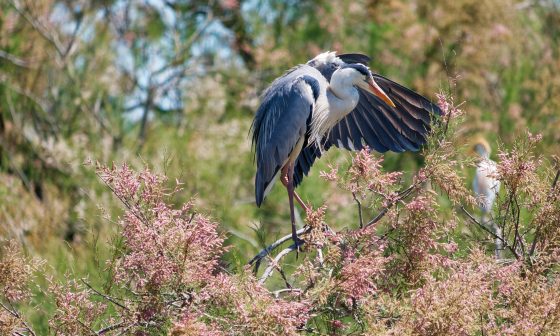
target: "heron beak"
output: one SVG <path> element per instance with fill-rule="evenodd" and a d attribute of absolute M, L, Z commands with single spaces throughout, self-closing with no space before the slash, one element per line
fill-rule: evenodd
<path fill-rule="evenodd" d="M 394 103 L 389 97 L 378 85 L 371 77 L 365 81 L 367 84 L 367 91 L 378 97 L 382 100 L 388 105 L 392 107 L 396 107 Z"/>

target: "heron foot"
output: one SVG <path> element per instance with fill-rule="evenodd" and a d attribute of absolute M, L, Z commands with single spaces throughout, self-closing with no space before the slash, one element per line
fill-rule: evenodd
<path fill-rule="evenodd" d="M 296 254 L 296 260 L 297 260 L 299 256 L 299 252 L 303 250 L 301 248 L 305 243 L 305 241 L 296 236 L 291 238 L 294 242 L 293 246 L 294 246 Z"/>

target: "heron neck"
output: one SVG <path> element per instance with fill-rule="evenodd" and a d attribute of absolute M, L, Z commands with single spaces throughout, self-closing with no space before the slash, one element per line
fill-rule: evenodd
<path fill-rule="evenodd" d="M 336 124 L 355 108 L 359 100 L 359 94 L 354 85 L 352 78 L 348 70 L 336 70 L 333 75 L 326 91 L 326 101 L 322 100 L 317 102 L 323 112 L 314 114 L 312 122 L 313 123 L 312 134 L 313 141 L 319 141 L 325 137 Z"/>
<path fill-rule="evenodd" d="M 342 76 L 336 76 L 336 72 L 334 77 L 333 76 L 329 87 L 327 91 L 327 97 L 329 105 L 329 127 L 333 127 L 337 122 L 343 118 L 355 108 L 359 100 L 359 93 L 353 84 L 349 79 Z"/>
<path fill-rule="evenodd" d="M 489 153 L 485 150 L 479 150 L 477 151 L 481 158 L 487 160 L 489 159 Z"/>

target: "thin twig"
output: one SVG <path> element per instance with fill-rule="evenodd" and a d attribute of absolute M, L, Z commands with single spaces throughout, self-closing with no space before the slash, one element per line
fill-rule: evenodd
<path fill-rule="evenodd" d="M 276 265 L 279 273 L 284 281 L 284 282 L 288 288 L 292 288 L 292 285 L 290 284 L 284 271 L 279 265 Z"/>
<path fill-rule="evenodd" d="M 496 239 L 500 240 L 504 245 L 504 247 L 507 247 L 512 253 L 516 258 L 519 261 L 520 257 L 518 253 L 507 243 L 508 242 L 490 230 L 483 224 L 478 221 L 473 215 L 468 212 L 464 206 L 461 206 L 462 211 L 470 218 L 472 222 L 476 224 L 482 229 L 493 236 Z"/>
<path fill-rule="evenodd" d="M 5 59 L 15 65 L 21 67 L 28 68 L 32 68 L 31 64 L 30 62 L 20 58 L 5 51 L 1 50 L 0 51 L 0 58 Z"/>
<path fill-rule="evenodd" d="M 55 36 L 40 22 L 28 12 L 22 8 L 20 3 L 16 0 L 12 0 L 11 4 L 16 11 L 29 23 L 33 26 L 33 27 L 42 37 L 53 45 L 60 56 L 64 56 L 64 49 L 59 39 Z"/>
<path fill-rule="evenodd" d="M 272 275 L 273 271 L 277 266 L 279 261 L 285 256 L 291 252 L 297 249 L 295 244 L 292 244 L 292 245 L 282 251 L 272 260 L 271 261 L 269 265 L 265 270 L 263 274 L 259 280 L 259 284 L 263 284 L 267 279 L 269 277 Z"/>
<path fill-rule="evenodd" d="M 169 62 L 153 72 L 152 75 L 153 77 L 157 76 L 165 71 L 171 67 L 175 65 L 183 63 L 186 57 L 185 53 L 200 39 L 204 32 L 210 25 L 214 17 L 213 13 L 210 9 L 207 13 L 205 21 L 189 38 L 181 48 L 180 50 L 176 52 L 174 59 Z"/>
<path fill-rule="evenodd" d="M 97 335 L 102 335 L 110 331 L 111 331 L 122 328 L 124 325 L 125 327 L 125 323 L 121 321 L 121 322 L 108 326 L 96 332 Z"/>
<path fill-rule="evenodd" d="M 358 199 L 355 192 L 352 192 L 352 195 L 354 200 L 357 204 L 358 208 L 359 220 L 359 226 L 361 230 L 363 228 L 363 224 L 362 209 L 361 203 Z"/>
<path fill-rule="evenodd" d="M 136 324 L 137 326 L 137 322 L 133 322 L 135 323 L 132 323 L 124 328 L 117 336 L 119 336 L 127 334 L 128 330 L 135 326 Z"/>
<path fill-rule="evenodd" d="M 390 208 L 394 207 L 393 206 L 407 197 L 418 187 L 419 183 L 417 182 L 401 192 L 400 192 L 398 197 L 390 203 L 376 216 L 365 225 L 366 228 L 376 223 L 383 218 Z"/>
<path fill-rule="evenodd" d="M 4 304 L 4 303 L 0 301 L 0 306 L 11 315 L 18 319 L 22 324 L 30 335 L 32 336 L 36 336 L 35 332 L 32 329 L 22 317 L 18 311 L 14 308 L 11 309 Z"/>
<path fill-rule="evenodd" d="M 120 303 L 113 298 L 107 295 L 100 292 L 94 288 L 82 278 L 81 281 L 90 289 L 98 295 L 109 301 L 114 304 L 126 310 L 129 310 L 129 308 Z"/>

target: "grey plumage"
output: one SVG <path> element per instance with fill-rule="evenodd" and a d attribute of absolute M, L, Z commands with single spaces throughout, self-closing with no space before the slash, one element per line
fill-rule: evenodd
<path fill-rule="evenodd" d="M 257 164 L 257 171 L 255 183 L 255 190 L 256 202 L 258 206 L 262 203 L 266 189 L 273 180 L 301 138 L 305 138 L 310 122 L 315 103 L 320 93 L 320 81 L 325 88 L 327 86 L 326 79 L 315 69 L 307 65 L 302 65 L 294 68 L 281 77 L 275 80 L 264 93 L 261 100 L 262 101 L 252 125 L 253 142 Z"/>
<path fill-rule="evenodd" d="M 307 208 L 294 189 L 308 173 L 314 161 L 332 146 L 353 150 L 359 150 L 367 147 L 380 152 L 390 151 L 400 152 L 408 150 L 415 151 L 425 142 L 433 115 L 441 113 L 440 109 L 422 96 L 382 76 L 371 73 L 367 65 L 370 57 L 360 54 L 344 54 L 337 57 L 335 53 L 323 53 L 304 65 L 297 66 L 273 82 L 265 92 L 251 128 L 257 168 L 255 187 L 256 204 L 260 206 L 279 172 L 289 194 L 293 238 L 297 245 L 293 202 L 295 197 L 303 208 Z"/>

